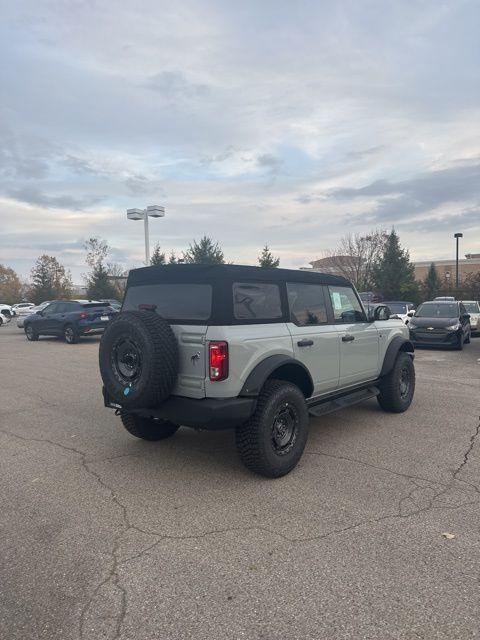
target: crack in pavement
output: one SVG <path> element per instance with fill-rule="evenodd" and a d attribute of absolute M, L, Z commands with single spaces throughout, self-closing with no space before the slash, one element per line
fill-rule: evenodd
<path fill-rule="evenodd" d="M 25 442 L 32 442 L 46 443 L 79 456 L 81 465 L 85 472 L 96 481 L 98 485 L 108 492 L 112 501 L 120 512 L 121 520 L 120 529 L 114 537 L 111 552 L 111 565 L 107 575 L 95 588 L 80 613 L 79 628 L 80 640 L 85 637 L 86 618 L 95 598 L 103 587 L 110 583 L 120 595 L 119 614 L 110 617 L 115 621 L 113 640 L 119 640 L 127 610 L 127 591 L 120 581 L 119 567 L 143 556 L 166 540 L 195 540 L 227 533 L 261 531 L 278 537 L 292 544 L 298 544 L 322 540 L 366 526 L 376 524 L 390 519 L 409 518 L 432 509 L 453 509 L 472 504 L 477 501 L 459 505 L 444 505 L 434 506 L 435 500 L 449 491 L 456 481 L 470 485 L 479 493 L 478 487 L 457 477 L 467 464 L 480 430 L 480 421 L 459 464 L 452 474 L 452 482 L 448 484 L 400 472 L 349 457 L 314 451 L 306 452 L 315 455 L 336 458 L 356 463 L 408 479 L 414 484 L 407 495 L 399 499 L 396 512 L 364 520 L 317 535 L 305 537 L 292 537 L 260 525 L 213 529 L 199 534 L 177 535 L 141 528 L 131 522 L 128 513 L 128 507 L 121 501 L 113 488 L 105 482 L 100 473 L 91 466 L 106 459 L 88 460 L 86 453 L 74 447 L 68 446 L 47 438 L 26 437 L 0 428 L 2 433 Z M 122 537 L 131 530 L 156 538 L 154 542 L 140 552 L 123 560 L 119 559 L 119 549 Z M 422 507 L 417 504 L 415 494 L 419 491 L 430 490 L 433 494 Z M 415 505 L 415 509 L 404 509 L 409 500 Z M 442 488 L 438 489 L 431 486 L 422 486 L 417 482 L 423 482 Z M 113 456 L 111 460 L 129 455 L 125 454 L 119 456 Z M 92 426 L 94 421 L 94 416 L 92 412 Z"/>

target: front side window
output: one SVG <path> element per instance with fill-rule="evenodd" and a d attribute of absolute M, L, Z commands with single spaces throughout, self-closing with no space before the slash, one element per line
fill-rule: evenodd
<path fill-rule="evenodd" d="M 327 312 L 324 292 L 324 288 L 320 285 L 301 283 L 287 283 L 287 290 L 291 321 L 300 326 L 325 324 L 327 321 Z"/>
<path fill-rule="evenodd" d="M 242 320 L 266 320 L 281 319 L 283 314 L 281 306 L 280 291 L 277 284 L 269 283 L 233 283 L 233 295 L 234 315 L 235 319 Z"/>
<path fill-rule="evenodd" d="M 353 289 L 349 287 L 335 286 L 329 286 L 329 292 L 332 304 L 335 323 L 365 322 L 366 320 L 364 312 L 356 295 Z"/>
<path fill-rule="evenodd" d="M 132 286 L 127 289 L 123 306 L 123 310 L 140 310 L 144 304 L 149 307 L 154 306 L 156 313 L 168 320 L 185 321 L 205 321 L 210 318 L 212 305 L 212 287 L 208 284 L 182 283 L 165 283 L 163 284 L 155 284 Z"/>
<path fill-rule="evenodd" d="M 43 315 L 45 316 L 49 316 L 54 314 L 58 312 L 59 304 L 60 303 L 51 303 L 43 309 Z"/>

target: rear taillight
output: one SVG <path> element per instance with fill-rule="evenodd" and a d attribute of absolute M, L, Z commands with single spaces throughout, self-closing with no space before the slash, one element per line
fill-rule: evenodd
<path fill-rule="evenodd" d="M 218 381 L 226 379 L 228 376 L 228 343 L 224 341 L 213 341 L 209 343 L 209 376 L 211 381 Z"/>

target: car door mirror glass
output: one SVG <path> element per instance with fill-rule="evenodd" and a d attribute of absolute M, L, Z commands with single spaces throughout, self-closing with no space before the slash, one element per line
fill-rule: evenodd
<path fill-rule="evenodd" d="M 374 320 L 388 320 L 390 317 L 390 310 L 388 306 L 384 305 L 378 305 L 374 310 Z"/>

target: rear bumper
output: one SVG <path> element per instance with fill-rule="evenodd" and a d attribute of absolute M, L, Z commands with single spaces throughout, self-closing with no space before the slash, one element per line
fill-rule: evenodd
<path fill-rule="evenodd" d="M 161 418 L 180 425 L 208 430 L 221 430 L 234 428 L 248 420 L 255 410 L 256 398 L 239 397 L 229 398 L 208 398 L 198 399 L 176 396 L 170 396 L 160 407 L 140 409 L 129 409 L 128 413 L 149 417 Z M 121 406 L 111 402 L 103 388 L 104 403 L 106 407 L 121 409 Z"/>

